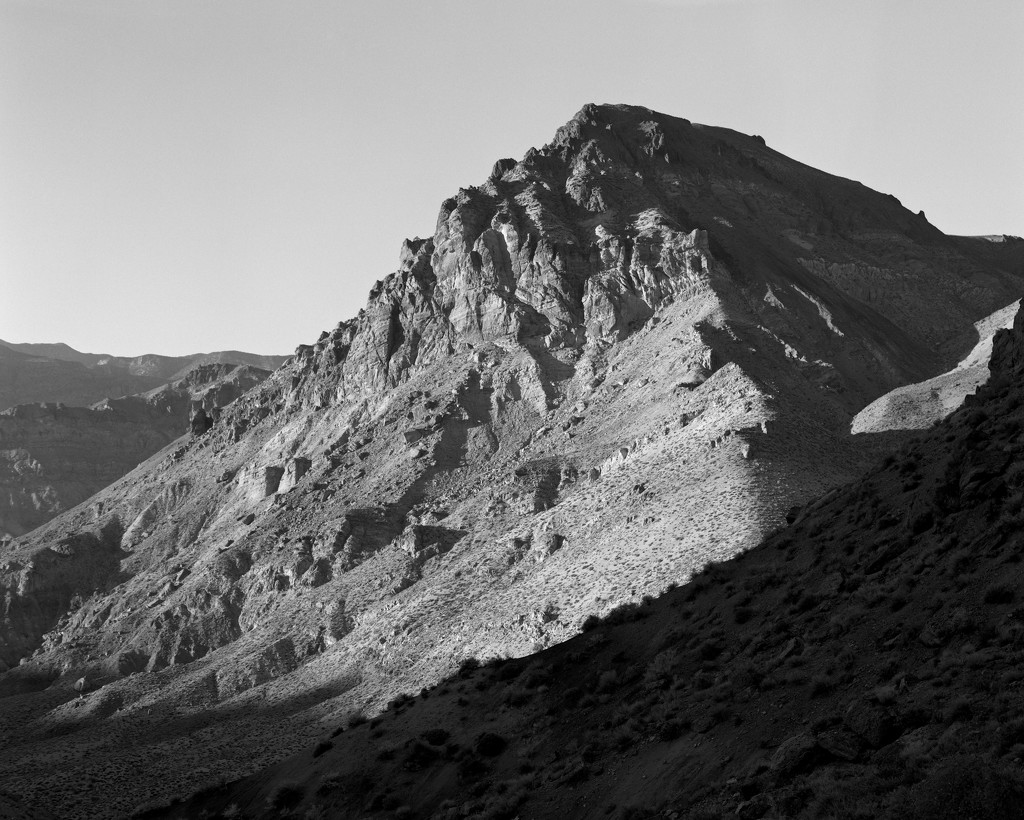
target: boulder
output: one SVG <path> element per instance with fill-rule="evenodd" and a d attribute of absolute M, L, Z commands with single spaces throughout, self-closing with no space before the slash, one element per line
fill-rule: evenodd
<path fill-rule="evenodd" d="M 191 435 L 195 437 L 201 436 L 208 432 L 214 425 L 214 419 L 207 413 L 202 406 L 194 407 L 190 415 L 190 427 Z"/>

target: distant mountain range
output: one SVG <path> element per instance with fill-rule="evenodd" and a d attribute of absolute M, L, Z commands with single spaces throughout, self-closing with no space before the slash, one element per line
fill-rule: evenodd
<path fill-rule="evenodd" d="M 285 360 L 285 356 L 269 356 L 230 351 L 172 357 L 149 354 L 137 357 L 124 357 L 79 352 L 63 343 L 41 344 L 16 344 L 0 340 L 0 409 L 26 403 L 57 402 L 77 406 L 85 406 L 106 399 L 142 393 L 181 378 L 191 367 L 201 364 L 227 364 L 246 365 L 268 371 L 275 369 Z"/>

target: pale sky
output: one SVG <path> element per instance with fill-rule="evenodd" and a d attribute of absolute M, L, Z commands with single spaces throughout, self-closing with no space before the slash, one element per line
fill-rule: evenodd
<path fill-rule="evenodd" d="M 805 163 L 892 194 L 950 234 L 1024 233 L 1024 1 L 1014 0 L 373 0 L 0 0 L 0 338 L 16 342 L 64 342 L 87 352 L 180 354 L 233 348 L 259 353 L 287 353 L 359 311 L 373 282 L 396 269 L 403 238 L 431 235 L 441 202 L 459 189 L 484 182 L 494 161 L 543 144 L 586 102 L 628 103 L 765 137 L 770 146 Z"/>

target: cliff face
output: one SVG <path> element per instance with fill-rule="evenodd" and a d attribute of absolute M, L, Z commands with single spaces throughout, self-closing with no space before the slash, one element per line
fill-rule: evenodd
<path fill-rule="evenodd" d="M 189 369 L 181 378 L 143 395 L 105 400 L 92 407 L 70 407 L 63 404 L 33 404 L 16 406 L 0 412 L 0 536 L 20 536 L 82 502 L 127 473 L 153 454 L 186 432 L 193 404 L 208 410 L 223 407 L 267 377 L 268 372 L 245 366 L 206 364 Z"/>
<path fill-rule="evenodd" d="M 240 774 L 300 747 L 343 713 L 378 709 L 399 691 L 416 691 L 453 670 L 465 656 L 523 655 L 576 634 L 585 618 L 681 581 L 705 564 L 746 550 L 783 522 L 790 507 L 858 474 L 889 438 L 848 435 L 851 415 L 887 389 L 947 370 L 973 346 L 972 323 L 1019 297 L 1022 281 L 1014 254 L 993 258 L 941 233 L 888 197 L 790 161 L 754 138 L 626 106 L 587 106 L 542 149 L 497 164 L 487 182 L 443 202 L 434 236 L 404 243 L 398 271 L 378 283 L 360 314 L 304 346 L 266 381 L 227 407 L 209 430 L 162 453 L 93 499 L 7 547 L 0 557 L 5 609 L 0 615 L 0 691 L 18 692 L 1 724 L 12 739 L 5 763 L 39 793 L 62 794 L 68 779 L 87 773 L 108 785 L 109 812 L 126 812 L 144 793 L 171 794 L 194 764 L 166 728 L 170 715 L 203 715 L 221 739 L 205 754 L 208 778 Z M 153 763 L 126 781 L 105 765 L 127 749 Z M 70 683 L 84 676 L 99 689 L 77 702 Z"/>

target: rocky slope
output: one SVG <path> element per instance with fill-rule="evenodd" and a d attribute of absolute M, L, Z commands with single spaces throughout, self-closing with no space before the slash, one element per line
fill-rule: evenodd
<path fill-rule="evenodd" d="M 622 608 L 578 637 L 530 658 L 465 667 L 438 687 L 395 700 L 383 716 L 343 720 L 317 744 L 268 771 L 146 815 L 150 817 L 211 817 L 656 818 L 907 818 L 919 820 L 1024 816 L 1024 723 L 1022 589 L 1024 585 L 1024 313 L 1018 313 L 1012 329 L 996 333 L 991 382 L 948 420 L 909 443 L 862 479 L 816 500 L 794 524 L 740 557 L 708 567 L 696 580 L 660 598 Z"/>
<path fill-rule="evenodd" d="M 141 395 L 105 400 L 91 407 L 70 407 L 63 404 L 33 404 L 16 406 L 0 412 L 0 536 L 7 538 L 21 535 L 82 502 L 116 480 L 187 431 L 193 409 L 208 411 L 223 407 L 267 377 L 268 371 L 230 364 L 202 364 L 191 367 L 179 379 Z"/>
<path fill-rule="evenodd" d="M 122 815 L 144 799 L 178 794 L 200 783 L 243 774 L 304 747 L 350 711 L 375 712 L 400 692 L 415 692 L 449 674 L 467 657 L 521 656 L 572 637 L 588 618 L 683 581 L 706 564 L 754 546 L 792 510 L 828 487 L 853 479 L 903 432 L 849 436 L 851 416 L 885 391 L 949 370 L 973 348 L 972 324 L 1021 296 L 1021 242 L 993 254 L 986 243 L 945 236 L 895 199 L 793 162 L 755 138 L 626 106 L 587 106 L 543 148 L 497 164 L 487 182 L 444 201 L 433 237 L 405 242 L 398 271 L 377 284 L 361 314 L 299 349 L 272 377 L 228 408 L 208 432 L 167 449 L 92 500 L 10 545 L 0 555 L 0 647 L 3 748 L 0 766 L 14 796 L 68 816 Z"/>
<path fill-rule="evenodd" d="M 883 432 L 893 430 L 920 430 L 931 426 L 960 407 L 967 396 L 973 393 L 989 379 L 989 363 L 992 352 L 993 338 L 997 331 L 1011 326 L 1021 303 L 1015 302 L 977 322 L 970 337 L 978 340 L 967 356 L 946 372 L 927 380 L 897 388 L 881 396 L 854 416 L 851 426 L 853 434 Z"/>
<path fill-rule="evenodd" d="M 149 354 L 137 357 L 124 357 L 79 352 L 65 344 L 15 344 L 0 340 L 0 409 L 26 404 L 58 402 L 74 406 L 87 406 L 111 397 L 120 397 L 146 392 L 182 378 L 190 368 L 205 364 L 226 364 L 245 365 L 259 369 L 274 370 L 286 357 L 266 356 L 235 351 L 229 351 L 173 357 Z"/>

